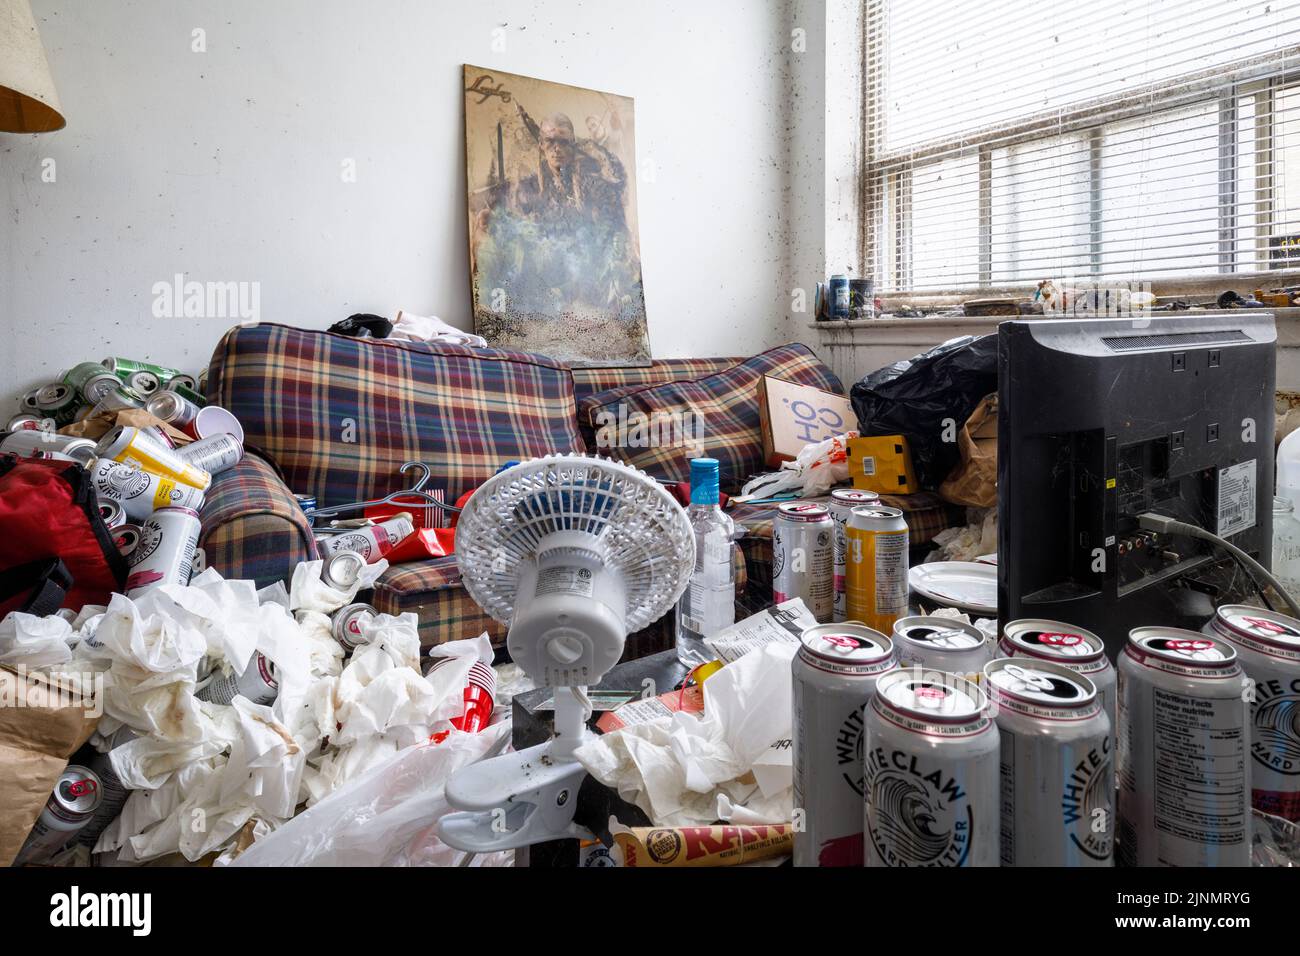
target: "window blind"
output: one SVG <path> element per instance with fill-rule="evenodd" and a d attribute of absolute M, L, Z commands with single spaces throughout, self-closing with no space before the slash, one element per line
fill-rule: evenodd
<path fill-rule="evenodd" d="M 1253 276 L 1300 268 L 1300 0 L 866 0 L 865 210 L 867 263 L 883 292 L 946 292 L 1029 285 L 1043 279 L 1081 277 L 1149 281 L 1222 275 Z"/>

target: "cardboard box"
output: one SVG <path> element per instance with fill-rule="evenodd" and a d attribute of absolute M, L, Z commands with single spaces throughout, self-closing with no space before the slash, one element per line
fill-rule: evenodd
<path fill-rule="evenodd" d="M 808 444 L 818 443 L 857 429 L 856 415 L 848 398 L 811 387 L 765 376 L 760 383 L 760 411 L 765 460 L 770 467 L 779 467 L 782 462 L 794 460 Z"/>
<path fill-rule="evenodd" d="M 872 436 L 851 439 L 848 446 L 848 458 L 849 470 L 855 488 L 872 491 L 882 494 L 912 494 L 919 490 L 906 437 L 900 436 Z"/>

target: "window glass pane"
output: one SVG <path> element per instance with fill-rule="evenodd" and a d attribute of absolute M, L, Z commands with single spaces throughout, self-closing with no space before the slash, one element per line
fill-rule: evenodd
<path fill-rule="evenodd" d="M 1035 280 L 1066 274 L 1082 274 L 1089 271 L 1090 233 L 1089 136 L 1081 133 L 992 150 L 991 180 L 992 252 L 993 284 Z"/>

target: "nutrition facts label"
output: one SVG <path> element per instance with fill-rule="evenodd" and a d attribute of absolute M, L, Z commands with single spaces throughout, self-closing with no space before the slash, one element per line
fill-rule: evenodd
<path fill-rule="evenodd" d="M 875 555 L 876 583 L 875 605 L 877 614 L 891 614 L 906 611 L 908 592 L 907 563 L 908 533 L 880 533 L 875 538 Z"/>
<path fill-rule="evenodd" d="M 1161 834 L 1161 862 L 1173 865 L 1195 865 L 1199 861 L 1180 858 L 1175 847 L 1184 840 L 1206 847 L 1236 845 L 1245 842 L 1249 796 L 1246 792 L 1246 756 L 1244 744 L 1244 706 L 1236 698 L 1217 700 L 1196 699 L 1154 688 L 1152 698 L 1155 757 L 1155 827 Z"/>

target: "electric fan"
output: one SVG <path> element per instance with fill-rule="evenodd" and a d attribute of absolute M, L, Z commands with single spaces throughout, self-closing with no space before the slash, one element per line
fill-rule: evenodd
<path fill-rule="evenodd" d="M 554 738 L 545 744 L 471 765 L 452 775 L 445 792 L 449 804 L 459 812 L 446 815 L 439 824 L 441 840 L 466 852 L 489 853 L 567 837 L 591 837 L 572 820 L 585 769 L 571 757 L 586 736 L 591 709 L 585 693 L 619 661 L 628 634 L 648 626 L 672 608 L 688 584 L 695 564 L 695 537 L 685 511 L 657 482 L 635 469 L 606 459 L 557 455 L 518 465 L 493 477 L 470 498 L 457 522 L 456 553 L 464 586 L 477 603 L 496 620 L 509 625 L 507 645 L 513 659 L 533 681 L 554 691 Z"/>

